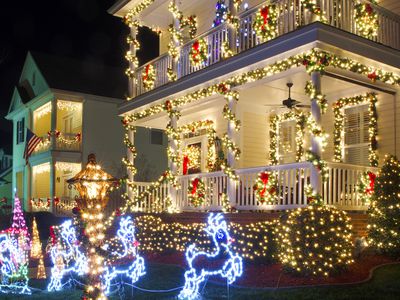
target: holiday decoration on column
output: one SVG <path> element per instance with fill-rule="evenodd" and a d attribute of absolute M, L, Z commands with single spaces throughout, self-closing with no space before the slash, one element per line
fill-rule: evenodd
<path fill-rule="evenodd" d="M 368 235 L 368 243 L 379 251 L 391 255 L 398 257 L 400 253 L 400 195 L 399 191 L 400 181 L 400 162 L 395 156 L 387 156 L 383 165 L 375 181 L 371 204 L 370 208 L 368 212 L 369 216 Z"/>
<path fill-rule="evenodd" d="M 104 244 L 101 248 L 108 253 L 108 262 L 103 276 L 104 286 L 104 291 L 107 296 L 110 292 L 111 282 L 121 278 L 123 276 L 131 279 L 131 284 L 134 284 L 142 276 L 146 274 L 144 260 L 138 253 L 139 242 L 135 239 L 135 228 L 131 217 L 123 217 L 120 222 L 120 226 L 117 232 L 117 237 Z M 129 259 L 129 264 L 118 268 L 115 265 L 126 263 L 125 259 Z"/>
<path fill-rule="evenodd" d="M 146 65 L 143 71 L 142 76 L 143 87 L 147 90 L 149 90 L 153 89 L 155 84 L 156 74 L 155 67 L 151 64 L 147 64 L 149 65 Z"/>
<path fill-rule="evenodd" d="M 228 226 L 221 213 L 215 214 L 211 213 L 208 217 L 207 226 L 204 230 L 211 238 L 214 245 L 214 252 L 210 253 L 196 249 L 196 244 L 191 244 L 186 251 L 186 260 L 190 269 L 185 272 L 185 284 L 178 297 L 181 299 L 194 299 L 198 296 L 200 284 L 206 280 L 210 276 L 220 276 L 226 279 L 228 285 L 233 283 L 238 278 L 242 275 L 243 271 L 242 259 L 239 255 L 232 252 L 232 246 L 233 240 L 228 231 Z M 221 262 L 221 257 L 225 260 Z"/>
<path fill-rule="evenodd" d="M 85 292 L 85 297 L 89 299 L 107 299 L 103 292 L 101 277 L 104 271 L 104 260 L 101 249 L 105 236 L 104 231 L 105 231 L 103 211 L 107 204 L 108 200 L 107 193 L 112 186 L 118 181 L 115 178 L 103 171 L 100 166 L 96 162 L 96 158 L 94 154 L 88 155 L 88 162 L 85 169 L 81 171 L 72 178 L 66 181 L 70 184 L 74 185 L 75 189 L 79 192 L 80 196 L 76 201 L 81 212 L 81 223 L 86 224 L 85 231 L 85 235 L 87 235 L 89 244 L 87 245 L 88 249 L 87 259 L 89 270 L 89 275 L 88 286 Z"/>
<path fill-rule="evenodd" d="M 201 179 L 196 177 L 192 180 L 191 181 L 188 192 L 188 199 L 191 204 L 195 207 L 198 207 L 205 204 L 205 186 L 202 180 Z"/>
<path fill-rule="evenodd" d="M 40 240 L 39 233 L 37 226 L 36 218 L 34 218 L 32 228 L 32 244 L 30 252 L 30 258 L 38 260 L 38 265 L 36 278 L 39 279 L 44 279 L 47 277 L 46 276 L 43 257 L 42 244 Z"/>
<path fill-rule="evenodd" d="M 375 186 L 376 174 L 370 171 L 367 171 L 362 174 L 360 178 L 360 181 L 357 188 L 358 193 L 358 197 L 361 201 L 363 205 L 370 205 L 372 196 L 374 192 Z"/>
<path fill-rule="evenodd" d="M 378 32 L 379 24 L 378 19 L 378 15 L 370 3 L 359 3 L 354 6 L 354 16 L 356 24 L 356 27 L 361 36 L 365 37 L 370 39 L 377 36 Z"/>
<path fill-rule="evenodd" d="M 259 9 L 256 15 L 256 18 L 253 25 L 255 31 L 258 37 L 260 37 L 263 42 L 268 41 L 276 37 L 277 33 L 277 10 L 275 5 L 268 5 Z"/>
<path fill-rule="evenodd" d="M 51 239 L 50 243 L 50 256 L 53 266 L 51 269 L 51 277 L 50 282 L 47 288 L 48 291 L 60 291 L 64 285 L 71 281 L 71 276 L 69 276 L 67 282 L 62 282 L 63 278 L 72 273 L 82 276 L 89 273 L 88 258 L 83 252 L 80 242 L 77 237 L 76 232 L 71 220 L 69 220 L 57 227 L 54 226 L 50 228 L 50 235 Z"/>
<path fill-rule="evenodd" d="M 215 19 L 214 19 L 212 27 L 215 27 L 219 25 L 224 22 L 225 22 L 227 11 L 227 7 L 225 4 L 225 0 L 218 0 L 215 7 L 216 11 Z"/>
<path fill-rule="evenodd" d="M 206 41 L 203 37 L 202 39 L 195 40 L 191 47 L 189 54 L 190 61 L 192 65 L 192 66 L 197 67 L 203 66 L 207 63 L 208 55 L 208 46 Z"/>
<path fill-rule="evenodd" d="M 261 204 L 265 204 L 270 205 L 275 204 L 275 203 L 277 199 L 277 187 L 276 178 L 275 174 L 265 171 L 264 172 L 260 172 L 257 177 L 256 181 L 253 187 L 255 193 L 255 197 L 257 201 Z"/>

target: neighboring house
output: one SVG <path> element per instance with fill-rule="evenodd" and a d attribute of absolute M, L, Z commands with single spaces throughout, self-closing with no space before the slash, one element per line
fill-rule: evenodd
<path fill-rule="evenodd" d="M 11 204 L 12 194 L 12 155 L 6 153 L 11 153 L 11 149 L 0 149 L 0 207 L 3 205 L 9 205 Z"/>
<path fill-rule="evenodd" d="M 179 1 L 161 0 L 119 0 L 108 12 L 122 18 L 131 30 L 127 39 L 129 47 L 126 57 L 129 63 L 129 100 L 119 106 L 119 114 L 124 116 L 132 143 L 135 125 L 168 131 L 169 137 L 169 151 L 164 153 L 169 168 L 178 181 L 178 185 L 161 185 L 149 197 L 164 198 L 167 192 L 174 205 L 181 210 L 218 209 L 222 206 L 223 194 L 227 194 L 230 204 L 240 210 L 271 210 L 293 208 L 305 205 L 310 198 L 306 191 L 309 185 L 322 196 L 325 203 L 349 210 L 364 210 L 367 206 L 359 200 L 357 187 L 364 172 L 369 171 L 376 172 L 387 153 L 400 155 L 400 16 L 400 11 L 394 12 L 366 1 L 340 0 L 309 1 L 305 0 L 247 1 L 223 0 L 228 13 L 223 21 L 216 19 L 215 0 L 196 1 L 192 0 Z M 137 38 L 138 23 L 160 32 L 160 57 L 138 67 L 136 53 L 140 45 Z M 261 204 L 255 197 L 257 192 L 253 188 L 259 173 L 267 170 L 276 180 L 278 198 L 272 203 Z M 190 201 L 195 178 L 199 178 L 205 185 L 206 202 L 197 209 Z M 128 150 L 129 164 L 137 164 L 132 151 Z M 289 84 L 293 84 L 289 98 Z M 387 0 L 388 6 L 396 1 Z"/>
<path fill-rule="evenodd" d="M 124 154 L 122 149 L 123 131 L 120 119 L 117 114 L 117 105 L 121 103 L 125 82 L 120 69 L 107 67 L 67 58 L 28 52 L 19 81 L 14 90 L 8 114 L 6 118 L 13 122 L 13 151 L 12 184 L 23 201 L 25 210 L 45 210 L 70 212 L 75 205 L 73 199 L 77 193 L 68 187 L 66 180 L 76 174 L 86 164 L 88 154 L 95 153 L 98 161 L 106 171 L 121 179 L 125 173 L 120 162 Z M 23 157 L 26 140 L 26 127 L 42 139 L 26 165 Z"/>

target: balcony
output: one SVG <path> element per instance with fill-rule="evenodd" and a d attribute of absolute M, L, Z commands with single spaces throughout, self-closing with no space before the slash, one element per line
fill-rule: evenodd
<path fill-rule="evenodd" d="M 270 2 L 276 4 L 277 16 L 277 25 L 275 38 L 296 30 L 318 20 L 315 14 L 312 14 L 303 1 L 293 0 L 276 0 L 262 3 L 250 9 L 238 14 L 238 25 L 236 29 L 224 22 L 220 25 L 196 37 L 179 48 L 179 58 L 175 66 L 175 70 L 178 79 L 194 73 L 200 70 L 224 60 L 223 45 L 227 45 L 234 55 L 241 53 L 258 45 L 264 43 L 257 35 L 254 28 L 254 23 L 258 10 Z M 357 3 L 353 0 L 319 0 L 320 8 L 323 13 L 323 21 L 328 25 L 371 40 L 389 47 L 400 50 L 400 17 L 393 13 L 379 6 L 372 4 L 368 1 L 360 1 L 371 6 L 376 15 L 378 24 L 376 32 L 372 35 L 367 37 L 358 24 L 354 13 Z M 172 58 L 166 53 L 136 69 L 133 75 L 135 83 L 134 94 L 138 96 L 150 90 L 144 88 L 142 76 L 148 65 L 152 65 L 155 70 L 155 80 L 153 89 L 163 86 L 169 82 L 167 72 L 169 68 L 173 68 Z M 201 66 L 193 66 L 190 61 L 189 54 L 193 44 L 200 39 L 205 39 L 207 46 L 208 57 Z"/>

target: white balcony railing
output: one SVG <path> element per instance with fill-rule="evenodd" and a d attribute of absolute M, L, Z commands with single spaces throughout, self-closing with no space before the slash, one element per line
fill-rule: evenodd
<path fill-rule="evenodd" d="M 253 26 L 256 14 L 259 8 L 268 3 L 272 2 L 277 5 L 278 11 L 277 37 L 309 24 L 314 21 L 312 14 L 304 7 L 304 2 L 297 0 L 277 0 L 262 3 L 240 14 L 239 15 L 239 27 L 237 30 L 229 29 L 224 23 L 200 35 L 193 40 L 187 43 L 181 47 L 179 59 L 176 70 L 178 79 L 218 62 L 222 59 L 221 49 L 224 42 L 235 42 L 230 47 L 237 54 L 254 47 L 262 43 L 255 33 Z M 356 25 L 354 14 L 354 7 L 357 1 L 351 0 L 319 0 L 320 6 L 327 20 L 327 24 L 332 26 L 357 35 L 360 35 Z M 395 49 L 400 49 L 400 16 L 397 15 L 377 5 L 371 4 L 372 8 L 377 12 L 379 25 L 377 36 L 372 38 L 372 40 Z M 167 69 L 172 67 L 172 61 L 169 55 L 166 53 L 136 69 L 135 73 L 136 83 L 136 96 L 140 95 L 148 91 L 143 88 L 142 79 L 142 74 L 145 67 L 152 63 L 156 70 L 156 76 L 154 88 L 159 87 L 168 83 Z M 190 63 L 189 54 L 192 44 L 200 38 L 204 38 L 207 42 L 209 56 L 205 64 L 199 67 L 195 67 Z M 370 2 L 365 0 L 360 0 L 363 2 Z"/>

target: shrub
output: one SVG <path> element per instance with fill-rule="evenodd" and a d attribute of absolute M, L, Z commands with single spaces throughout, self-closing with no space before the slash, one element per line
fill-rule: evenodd
<path fill-rule="evenodd" d="M 328 276 L 341 270 L 353 262 L 352 255 L 352 236 L 350 220 L 346 213 L 333 207 L 318 205 L 311 205 L 309 206 L 288 212 L 287 218 L 281 225 L 278 239 L 281 247 L 279 254 L 279 258 L 285 270 L 308 276 L 311 275 L 321 275 Z"/>
<path fill-rule="evenodd" d="M 368 243 L 380 252 L 391 255 L 400 255 L 400 163 L 393 155 L 386 158 L 384 165 L 375 180 L 374 192 L 372 196 L 372 201 L 368 213 L 369 213 L 368 230 Z"/>

